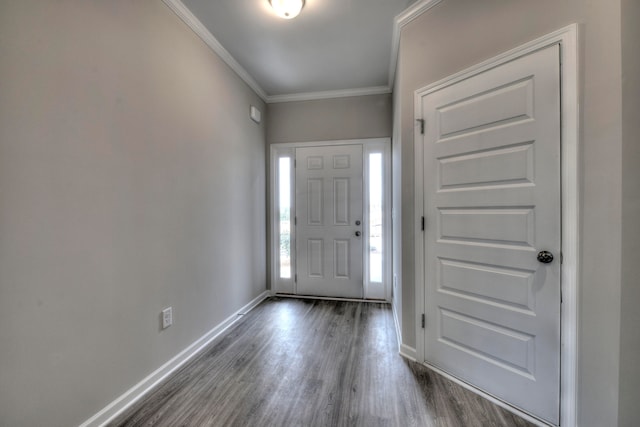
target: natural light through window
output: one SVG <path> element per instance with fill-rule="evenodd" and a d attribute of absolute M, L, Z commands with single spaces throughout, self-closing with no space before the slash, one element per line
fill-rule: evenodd
<path fill-rule="evenodd" d="M 278 202 L 279 222 L 279 247 L 280 251 L 279 260 L 279 277 L 287 279 L 291 277 L 291 182 L 291 160 L 288 156 L 279 158 L 278 171 L 279 188 L 278 189 L 279 198 Z"/>
<path fill-rule="evenodd" d="M 382 153 L 370 153 L 369 156 L 369 250 L 369 278 L 370 282 L 381 283 L 382 279 L 383 247 L 383 208 L 382 204 L 383 198 L 382 171 Z"/>

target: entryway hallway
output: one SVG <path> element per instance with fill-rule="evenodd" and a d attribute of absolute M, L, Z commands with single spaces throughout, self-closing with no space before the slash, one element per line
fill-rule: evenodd
<path fill-rule="evenodd" d="M 247 314 L 223 335 L 214 341 L 200 356 L 167 380 L 152 393 L 117 419 L 111 426 L 401 426 L 466 427 L 531 426 L 531 424 L 419 364 L 406 360 L 399 355 L 391 305 L 377 303 L 300 299 L 272 297 Z"/>

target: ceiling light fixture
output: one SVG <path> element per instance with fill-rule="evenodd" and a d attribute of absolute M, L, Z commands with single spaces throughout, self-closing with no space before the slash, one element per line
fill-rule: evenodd
<path fill-rule="evenodd" d="M 296 17 L 300 12 L 304 5 L 304 0 L 269 0 L 270 3 L 277 15 L 285 19 L 291 19 Z"/>

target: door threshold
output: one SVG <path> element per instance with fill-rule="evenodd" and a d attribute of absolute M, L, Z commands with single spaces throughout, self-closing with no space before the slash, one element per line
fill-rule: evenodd
<path fill-rule="evenodd" d="M 303 299 L 326 300 L 336 301 L 355 302 L 380 303 L 386 304 L 390 304 L 390 302 L 383 299 L 362 299 L 354 298 L 332 297 L 318 296 L 308 295 L 304 295 L 281 293 L 273 293 L 272 296 L 277 297 L 286 298 Z"/>

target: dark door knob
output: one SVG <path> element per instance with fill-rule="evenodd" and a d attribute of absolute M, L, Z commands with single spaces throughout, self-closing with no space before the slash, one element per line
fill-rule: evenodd
<path fill-rule="evenodd" d="M 542 263 L 550 263 L 552 262 L 554 258 L 553 254 L 547 251 L 540 251 L 537 256 L 537 260 Z"/>
<path fill-rule="evenodd" d="M 359 237 L 360 235 L 361 237 L 361 232 L 360 231 L 356 231 L 355 234 L 355 236 Z"/>

